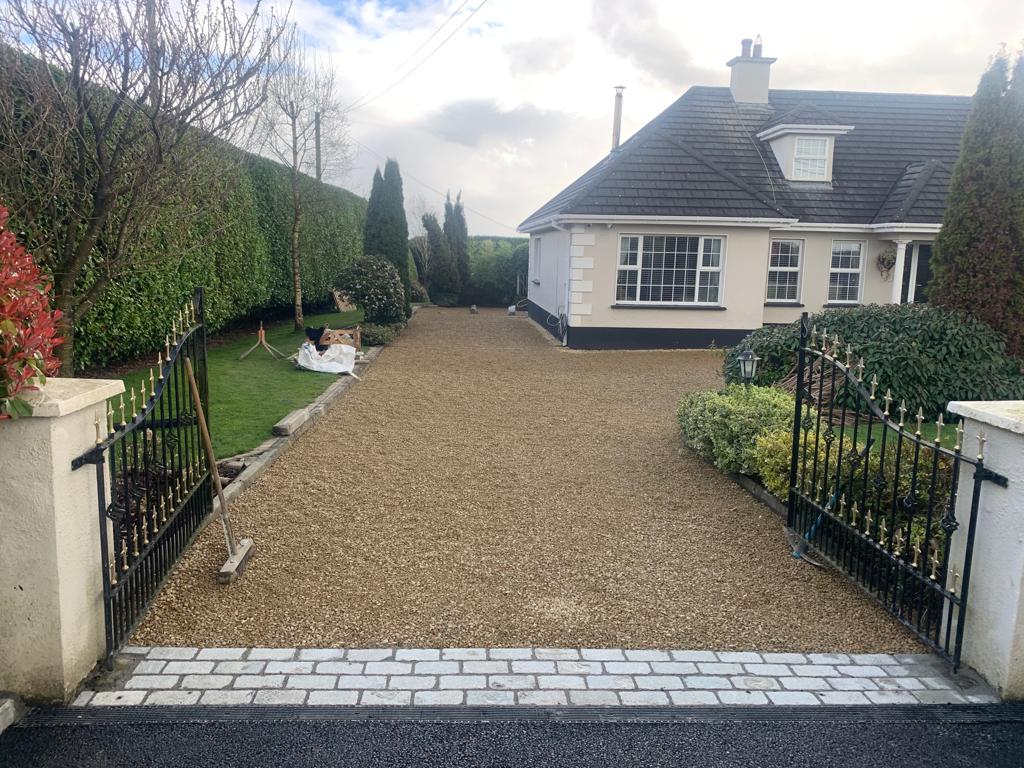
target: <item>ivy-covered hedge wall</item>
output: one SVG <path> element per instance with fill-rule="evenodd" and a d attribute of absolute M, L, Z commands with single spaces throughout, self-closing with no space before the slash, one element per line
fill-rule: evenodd
<path fill-rule="evenodd" d="M 134 255 L 135 270 L 114 279 L 93 308 L 76 326 L 76 370 L 148 355 L 160 347 L 174 315 L 198 284 L 206 289 L 208 331 L 216 331 L 232 321 L 259 312 L 292 306 L 292 283 L 289 248 L 292 214 L 289 169 L 266 159 L 248 156 L 216 158 L 208 171 L 228 175 L 230 194 L 221 195 L 221 185 L 185 184 L 189 191 L 177 204 L 166 207 L 142 241 L 147 252 Z M 300 228 L 304 300 L 311 307 L 328 302 L 334 279 L 342 267 L 362 253 L 362 231 L 367 201 L 352 192 L 302 176 L 305 207 Z"/>

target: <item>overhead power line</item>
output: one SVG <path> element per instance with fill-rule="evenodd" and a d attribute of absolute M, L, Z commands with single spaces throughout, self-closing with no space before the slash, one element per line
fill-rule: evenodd
<path fill-rule="evenodd" d="M 516 228 L 508 225 L 490 216 L 463 203 L 465 209 L 479 216 L 512 232 L 516 232 Z M 448 198 L 448 193 L 442 192 L 437 188 L 422 180 L 407 171 L 403 171 L 402 175 L 415 181 L 423 187 L 437 194 L 443 198 Z M 378 158 L 379 160 L 386 161 L 386 157 L 380 153 L 353 138 L 351 140 L 357 145 Z"/>
<path fill-rule="evenodd" d="M 375 101 L 389 92 L 400 84 L 415 72 L 435 54 L 477 14 L 489 0 L 481 0 L 477 7 L 471 11 L 465 19 L 446 37 L 432 50 L 411 69 L 394 82 L 371 98 L 364 100 L 365 96 L 355 102 L 346 109 L 346 113 L 360 109 Z M 458 9 L 453 13 L 457 13 Z"/>

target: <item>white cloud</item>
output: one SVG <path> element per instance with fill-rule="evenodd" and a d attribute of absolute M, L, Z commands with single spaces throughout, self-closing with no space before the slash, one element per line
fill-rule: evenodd
<path fill-rule="evenodd" d="M 1011 0 L 864 0 L 856 5 L 830 5 L 805 0 L 768 3 L 758 0 L 711 4 L 682 3 L 672 0 L 489 0 L 467 24 L 404 81 L 350 114 L 353 138 L 375 152 L 399 159 L 406 179 L 407 197 L 421 196 L 440 210 L 442 198 L 419 181 L 441 191 L 463 189 L 473 233 L 510 234 L 474 210 L 513 227 L 603 156 L 609 148 L 613 85 L 626 85 L 623 135 L 628 137 L 693 84 L 724 85 L 729 81 L 725 61 L 738 53 L 740 38 L 762 34 L 766 55 L 779 57 L 772 74 L 773 87 L 972 94 L 984 66 L 1002 41 L 1016 46 L 1024 36 L 1024 4 Z M 461 5 L 462 0 L 371 1 L 343 0 L 296 0 L 292 11 L 301 28 L 334 60 L 346 104 L 381 93 L 432 50 L 481 3 L 471 0 L 405 67 L 398 66 Z M 365 195 L 379 156 L 358 146 L 354 167 L 341 183 Z"/>

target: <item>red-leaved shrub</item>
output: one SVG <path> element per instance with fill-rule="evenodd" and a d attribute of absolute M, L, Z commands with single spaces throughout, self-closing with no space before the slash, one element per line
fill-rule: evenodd
<path fill-rule="evenodd" d="M 50 309 L 52 287 L 31 256 L 6 227 L 9 211 L 0 204 L 0 419 L 31 414 L 30 406 L 15 397 L 19 392 L 44 382 L 47 375 L 54 375 L 59 369 L 60 363 L 53 350 L 63 340 L 57 336 L 57 322 L 61 316 L 60 311 Z"/>

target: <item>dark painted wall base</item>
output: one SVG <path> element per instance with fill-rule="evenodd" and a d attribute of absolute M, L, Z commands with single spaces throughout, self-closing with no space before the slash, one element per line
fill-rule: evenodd
<path fill-rule="evenodd" d="M 723 329 L 632 328 L 607 328 L 569 327 L 568 332 L 568 346 L 572 348 L 585 349 L 692 349 L 733 346 L 749 333 L 749 330 Z"/>
<path fill-rule="evenodd" d="M 560 338 L 558 334 L 558 318 L 530 300 L 527 307 L 529 316 L 532 319 L 557 339 Z"/>

